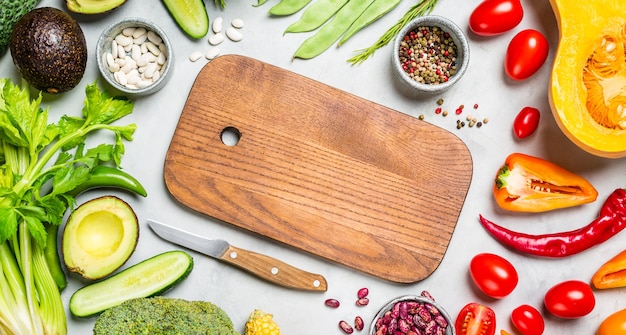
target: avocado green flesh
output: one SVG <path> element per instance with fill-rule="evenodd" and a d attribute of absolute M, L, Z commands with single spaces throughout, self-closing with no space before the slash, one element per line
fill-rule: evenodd
<path fill-rule="evenodd" d="M 66 3 L 68 10 L 75 13 L 84 14 L 98 14 L 105 13 L 114 9 L 124 4 L 127 0 L 67 0 Z"/>

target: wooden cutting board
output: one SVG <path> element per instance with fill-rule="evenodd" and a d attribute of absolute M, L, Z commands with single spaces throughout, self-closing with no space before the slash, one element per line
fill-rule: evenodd
<path fill-rule="evenodd" d="M 179 202 L 199 212 L 368 274 L 394 282 L 411 283 L 424 279 L 438 267 L 445 253 L 454 230 L 470 184 L 473 166 L 471 156 L 465 144 L 450 132 L 407 115 L 272 65 L 242 56 L 228 55 L 215 58 L 203 68 L 195 80 L 183 110 L 165 159 L 164 176 L 168 190 Z M 238 143 L 223 142 L 221 134 L 225 131 L 239 134 Z"/>

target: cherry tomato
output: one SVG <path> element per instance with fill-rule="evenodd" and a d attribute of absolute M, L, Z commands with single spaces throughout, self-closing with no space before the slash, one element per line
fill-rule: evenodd
<path fill-rule="evenodd" d="M 518 275 L 516 270 L 510 262 L 502 257 L 494 254 L 486 253 L 480 253 L 473 257 L 470 263 L 469 271 L 472 279 L 478 288 L 487 295 L 493 298 L 499 299 L 504 297 L 511 293 L 518 283 Z"/>
<path fill-rule="evenodd" d="M 520 32 L 511 40 L 507 49 L 505 60 L 505 72 L 511 79 L 518 80 L 523 80 L 528 78 L 537 72 L 545 62 L 547 58 L 549 50 L 549 44 L 546 38 L 538 31 L 532 29 L 528 29 Z"/>
<path fill-rule="evenodd" d="M 523 107 L 516 117 L 514 121 L 513 128 L 514 132 L 519 139 L 524 138 L 531 135 L 535 131 L 538 126 L 540 118 L 540 111 L 533 107 Z"/>
<path fill-rule="evenodd" d="M 623 309 L 607 317 L 600 325 L 596 334 L 597 335 L 626 335 L 626 309 Z"/>
<path fill-rule="evenodd" d="M 494 311 L 487 306 L 472 302 L 463 307 L 456 318 L 455 327 L 457 335 L 494 335 L 496 327 L 496 316 Z"/>
<path fill-rule="evenodd" d="M 469 27 L 475 34 L 483 36 L 491 36 L 503 33 L 512 29 L 520 23 L 523 17 L 523 9 L 520 0 L 485 0 L 477 6 L 471 14 L 469 20 Z"/>
<path fill-rule="evenodd" d="M 585 282 L 577 280 L 569 280 L 557 284 L 547 291 L 544 298 L 544 303 L 548 311 L 557 317 L 566 318 L 578 318 L 588 314 L 595 308 L 595 296 L 590 286 Z"/>
<path fill-rule="evenodd" d="M 543 318 L 541 314 L 537 309 L 532 306 L 528 305 L 521 305 L 513 310 L 511 316 L 511 320 L 514 325 L 521 334 L 526 335 L 540 335 L 544 333 L 545 327 L 545 323 Z"/>

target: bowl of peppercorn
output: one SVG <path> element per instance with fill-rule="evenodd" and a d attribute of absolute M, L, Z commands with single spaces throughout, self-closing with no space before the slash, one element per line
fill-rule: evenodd
<path fill-rule="evenodd" d="M 407 295 L 398 297 L 390 301 L 381 308 L 370 324 L 369 335 L 388 334 L 391 326 L 405 335 L 411 332 L 416 334 L 437 335 L 456 335 L 456 331 L 452 320 L 444 308 L 437 303 L 428 292 L 424 291 L 421 295 Z"/>
<path fill-rule="evenodd" d="M 393 68 L 399 79 L 412 93 L 422 94 L 438 94 L 448 89 L 460 80 L 469 65 L 469 44 L 467 38 L 459 26 L 452 21 L 444 17 L 435 15 L 427 15 L 416 18 L 403 27 L 395 38 L 392 59 Z"/>

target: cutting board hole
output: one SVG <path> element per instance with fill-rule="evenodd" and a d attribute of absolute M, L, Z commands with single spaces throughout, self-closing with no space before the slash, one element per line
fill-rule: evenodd
<path fill-rule="evenodd" d="M 241 138 L 241 134 L 239 130 L 237 128 L 228 126 L 230 127 L 228 127 L 224 128 L 221 133 L 221 139 L 224 144 L 228 146 L 236 146 L 239 142 Z"/>

